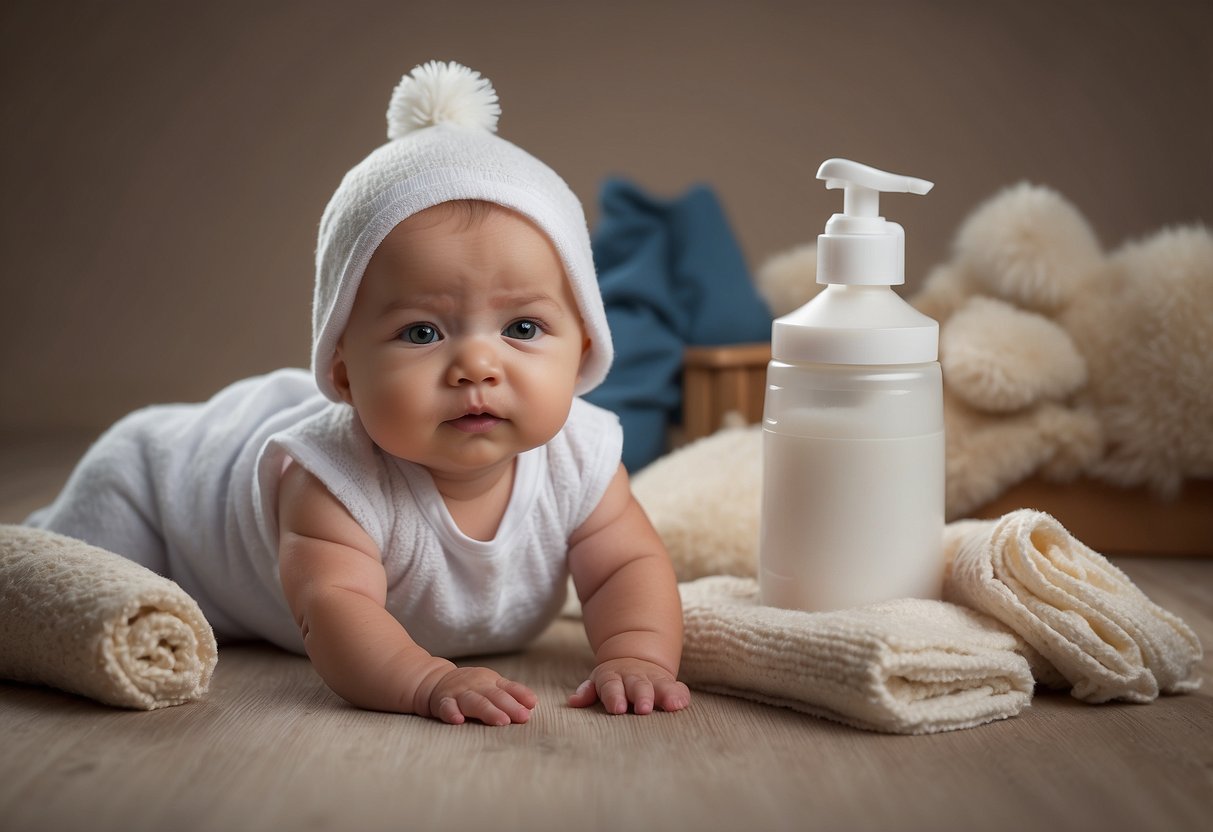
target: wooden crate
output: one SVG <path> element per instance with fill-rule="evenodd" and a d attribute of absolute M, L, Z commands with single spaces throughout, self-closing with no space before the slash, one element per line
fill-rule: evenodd
<path fill-rule="evenodd" d="M 687 347 L 684 356 L 683 396 L 683 439 L 690 441 L 709 435 L 720 428 L 726 413 L 737 412 L 749 423 L 761 422 L 766 386 L 766 370 L 770 357 L 770 343 L 755 343 L 712 347 Z"/>

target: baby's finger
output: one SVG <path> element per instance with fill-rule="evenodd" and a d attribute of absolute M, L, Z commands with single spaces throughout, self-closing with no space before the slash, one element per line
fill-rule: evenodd
<path fill-rule="evenodd" d="M 657 707 L 665 711 L 676 711 L 688 706 L 691 698 L 690 690 L 684 683 L 671 679 L 657 681 L 655 688 L 655 703 Z"/>
<path fill-rule="evenodd" d="M 495 707 L 505 714 L 512 723 L 524 723 L 529 719 L 531 714 L 530 709 L 522 704 L 508 691 L 500 687 L 485 691 L 484 695 Z"/>
<path fill-rule="evenodd" d="M 607 712 L 614 714 L 624 714 L 628 708 L 627 692 L 623 680 L 616 674 L 612 674 L 606 679 L 598 683 L 598 694 Z"/>
<path fill-rule="evenodd" d="M 624 679 L 627 699 L 632 703 L 634 712 L 638 714 L 647 714 L 652 712 L 654 704 L 654 686 L 648 678 L 641 676 L 628 676 Z"/>
<path fill-rule="evenodd" d="M 511 695 L 515 700 L 528 709 L 532 709 L 536 707 L 538 703 L 538 697 L 530 688 L 520 683 L 508 679 L 502 678 L 497 682 L 497 686 Z"/>
<path fill-rule="evenodd" d="M 449 724 L 461 724 L 466 720 L 455 698 L 447 696 L 442 698 L 434 712 L 434 716 Z"/>
<path fill-rule="evenodd" d="M 510 716 L 499 708 L 495 704 L 482 694 L 471 690 L 466 690 L 458 695 L 457 700 L 460 711 L 467 717 L 477 719 L 487 725 L 493 725 L 500 726 L 509 724 L 511 720 Z"/>
<path fill-rule="evenodd" d="M 582 708 L 591 705 L 597 701 L 597 693 L 595 684 L 592 680 L 588 679 L 581 683 L 572 695 L 569 696 L 568 701 L 569 706 L 578 708 Z"/>

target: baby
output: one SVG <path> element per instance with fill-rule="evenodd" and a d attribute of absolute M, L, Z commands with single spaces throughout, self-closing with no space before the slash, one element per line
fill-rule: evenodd
<path fill-rule="evenodd" d="M 461 65 L 430 62 L 401 79 L 388 109 L 389 141 L 348 172 L 320 220 L 311 371 L 286 370 L 236 383 L 203 404 L 147 407 L 119 421 L 90 448 L 55 502 L 26 521 L 120 553 L 176 581 L 198 601 L 221 640 L 264 639 L 309 656 L 330 689 L 359 707 L 497 725 L 526 722 L 538 699 L 528 687 L 484 667 L 456 666 L 451 658 L 520 649 L 559 615 L 571 574 L 597 665 L 568 700 L 576 708 L 600 701 L 610 713 L 681 710 L 691 697 L 677 676 L 681 653 L 681 607 L 673 570 L 661 542 L 632 495 L 620 458 L 622 434 L 615 416 L 576 397 L 602 382 L 613 353 L 580 203 L 561 179 L 540 161 L 495 135 L 498 101 L 489 82 Z"/>

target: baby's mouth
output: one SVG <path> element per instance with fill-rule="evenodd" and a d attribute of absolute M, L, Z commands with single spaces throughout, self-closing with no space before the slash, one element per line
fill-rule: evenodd
<path fill-rule="evenodd" d="M 488 432 L 504 420 L 484 411 L 483 413 L 469 413 L 457 418 L 449 420 L 446 423 L 463 432 L 475 434 Z"/>

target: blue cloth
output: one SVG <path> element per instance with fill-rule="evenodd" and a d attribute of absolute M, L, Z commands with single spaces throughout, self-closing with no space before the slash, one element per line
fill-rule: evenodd
<path fill-rule="evenodd" d="M 698 184 L 673 201 L 654 198 L 626 179 L 610 178 L 600 188 L 600 218 L 590 242 L 615 350 L 614 364 L 604 382 L 584 398 L 618 414 L 624 430 L 623 462 L 629 471 L 636 471 L 664 453 L 667 425 L 681 420 L 681 377 L 683 349 L 689 345 L 717 345 L 770 340 L 772 314 L 753 286 L 743 255 L 713 190 Z"/>

